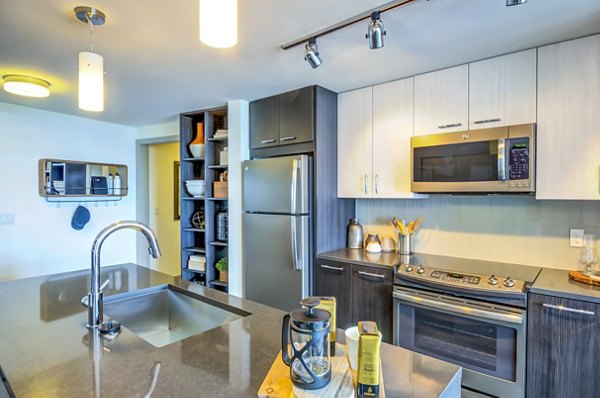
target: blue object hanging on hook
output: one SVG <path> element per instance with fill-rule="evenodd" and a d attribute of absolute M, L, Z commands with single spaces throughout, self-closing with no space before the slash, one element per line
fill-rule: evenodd
<path fill-rule="evenodd" d="M 82 230 L 86 224 L 90 221 L 91 215 L 90 217 L 90 212 L 86 207 L 79 205 L 76 209 L 73 215 L 71 225 L 73 229 L 78 230 Z"/>

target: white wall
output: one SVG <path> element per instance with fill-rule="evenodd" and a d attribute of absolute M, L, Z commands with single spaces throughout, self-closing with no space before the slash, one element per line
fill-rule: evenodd
<path fill-rule="evenodd" d="M 163 139 L 167 137 L 172 138 L 175 140 L 179 140 L 179 119 L 176 115 L 173 119 L 167 122 L 163 123 L 140 127 L 137 130 L 137 138 L 140 140 L 147 140 L 151 142 L 156 139 Z"/>
<path fill-rule="evenodd" d="M 90 266 L 90 251 L 94 238 L 101 229 L 112 222 L 124 219 L 135 219 L 135 149 L 136 129 L 128 127 L 24 107 L 0 103 L 0 213 L 13 213 L 15 225 L 0 225 L 0 280 L 5 280 L 49 274 L 86 268 Z M 129 195 L 117 204 L 88 204 L 92 220 L 80 232 L 70 228 L 71 217 L 78 204 L 49 204 L 38 193 L 38 161 L 42 158 L 53 158 L 126 164 L 129 168 Z M 102 252 L 102 265 L 135 261 L 135 231 L 119 231 L 105 242 Z"/>
<path fill-rule="evenodd" d="M 357 200 L 357 215 L 366 232 L 377 232 L 381 235 L 393 235 L 392 229 L 387 222 L 393 215 L 408 221 L 422 215 L 425 220 L 422 230 L 417 236 L 415 247 L 416 251 L 428 253 L 567 269 L 583 269 L 577 262 L 581 249 L 569 247 L 569 228 L 581 228 L 597 237 L 600 230 L 600 201 L 537 201 L 531 196 L 456 196 L 434 195 L 428 199 L 416 200 Z"/>

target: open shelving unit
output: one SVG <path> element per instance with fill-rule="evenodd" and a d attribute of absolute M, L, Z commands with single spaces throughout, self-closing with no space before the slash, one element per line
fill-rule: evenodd
<path fill-rule="evenodd" d="M 210 109 L 180 114 L 180 196 L 181 256 L 181 270 L 182 278 L 212 288 L 228 292 L 228 283 L 219 280 L 219 273 L 215 266 L 219 259 L 228 256 L 228 250 L 227 241 L 218 241 L 217 220 L 217 212 L 228 212 L 228 198 L 214 198 L 213 182 L 219 181 L 219 175 L 228 169 L 228 166 L 219 164 L 219 154 L 228 144 L 228 137 L 213 138 L 217 129 L 227 129 L 227 107 Z M 189 150 L 189 145 L 197 135 L 199 123 L 203 126 L 204 132 L 205 153 L 204 158 L 194 158 Z M 199 197 L 193 197 L 186 191 L 185 180 L 203 179 L 205 183 L 205 196 Z M 190 255 L 204 255 L 206 259 L 206 271 L 188 270 L 188 262 Z M 199 228 L 193 225 L 192 218 L 196 212 L 203 212 L 205 224 L 204 228 Z"/>

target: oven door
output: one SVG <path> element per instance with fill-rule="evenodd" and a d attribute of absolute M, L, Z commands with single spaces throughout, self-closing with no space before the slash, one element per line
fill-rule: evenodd
<path fill-rule="evenodd" d="M 524 396 L 526 311 L 519 309 L 429 293 L 408 288 L 398 286 L 394 287 L 394 343 L 407 349 L 456 364 L 463 367 L 462 385 L 467 388 L 494 396 L 515 398 Z"/>
<path fill-rule="evenodd" d="M 413 167 L 411 191 L 421 193 L 456 192 L 501 192 L 508 191 L 507 162 L 507 149 L 506 145 L 509 134 L 509 127 L 504 127 L 470 132 L 451 133 L 412 137 L 412 159 Z"/>

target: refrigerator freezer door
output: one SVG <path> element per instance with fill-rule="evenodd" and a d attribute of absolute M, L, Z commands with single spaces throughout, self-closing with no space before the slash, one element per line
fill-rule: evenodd
<path fill-rule="evenodd" d="M 289 214 L 309 214 L 309 189 L 310 175 L 309 157 L 305 155 L 243 161 L 243 203 L 245 212 Z"/>
<path fill-rule="evenodd" d="M 299 301 L 308 295 L 310 261 L 309 250 L 309 216 L 293 216 L 262 214 L 244 214 L 244 252 L 245 298 L 262 304 L 289 311 L 299 307 Z"/>

